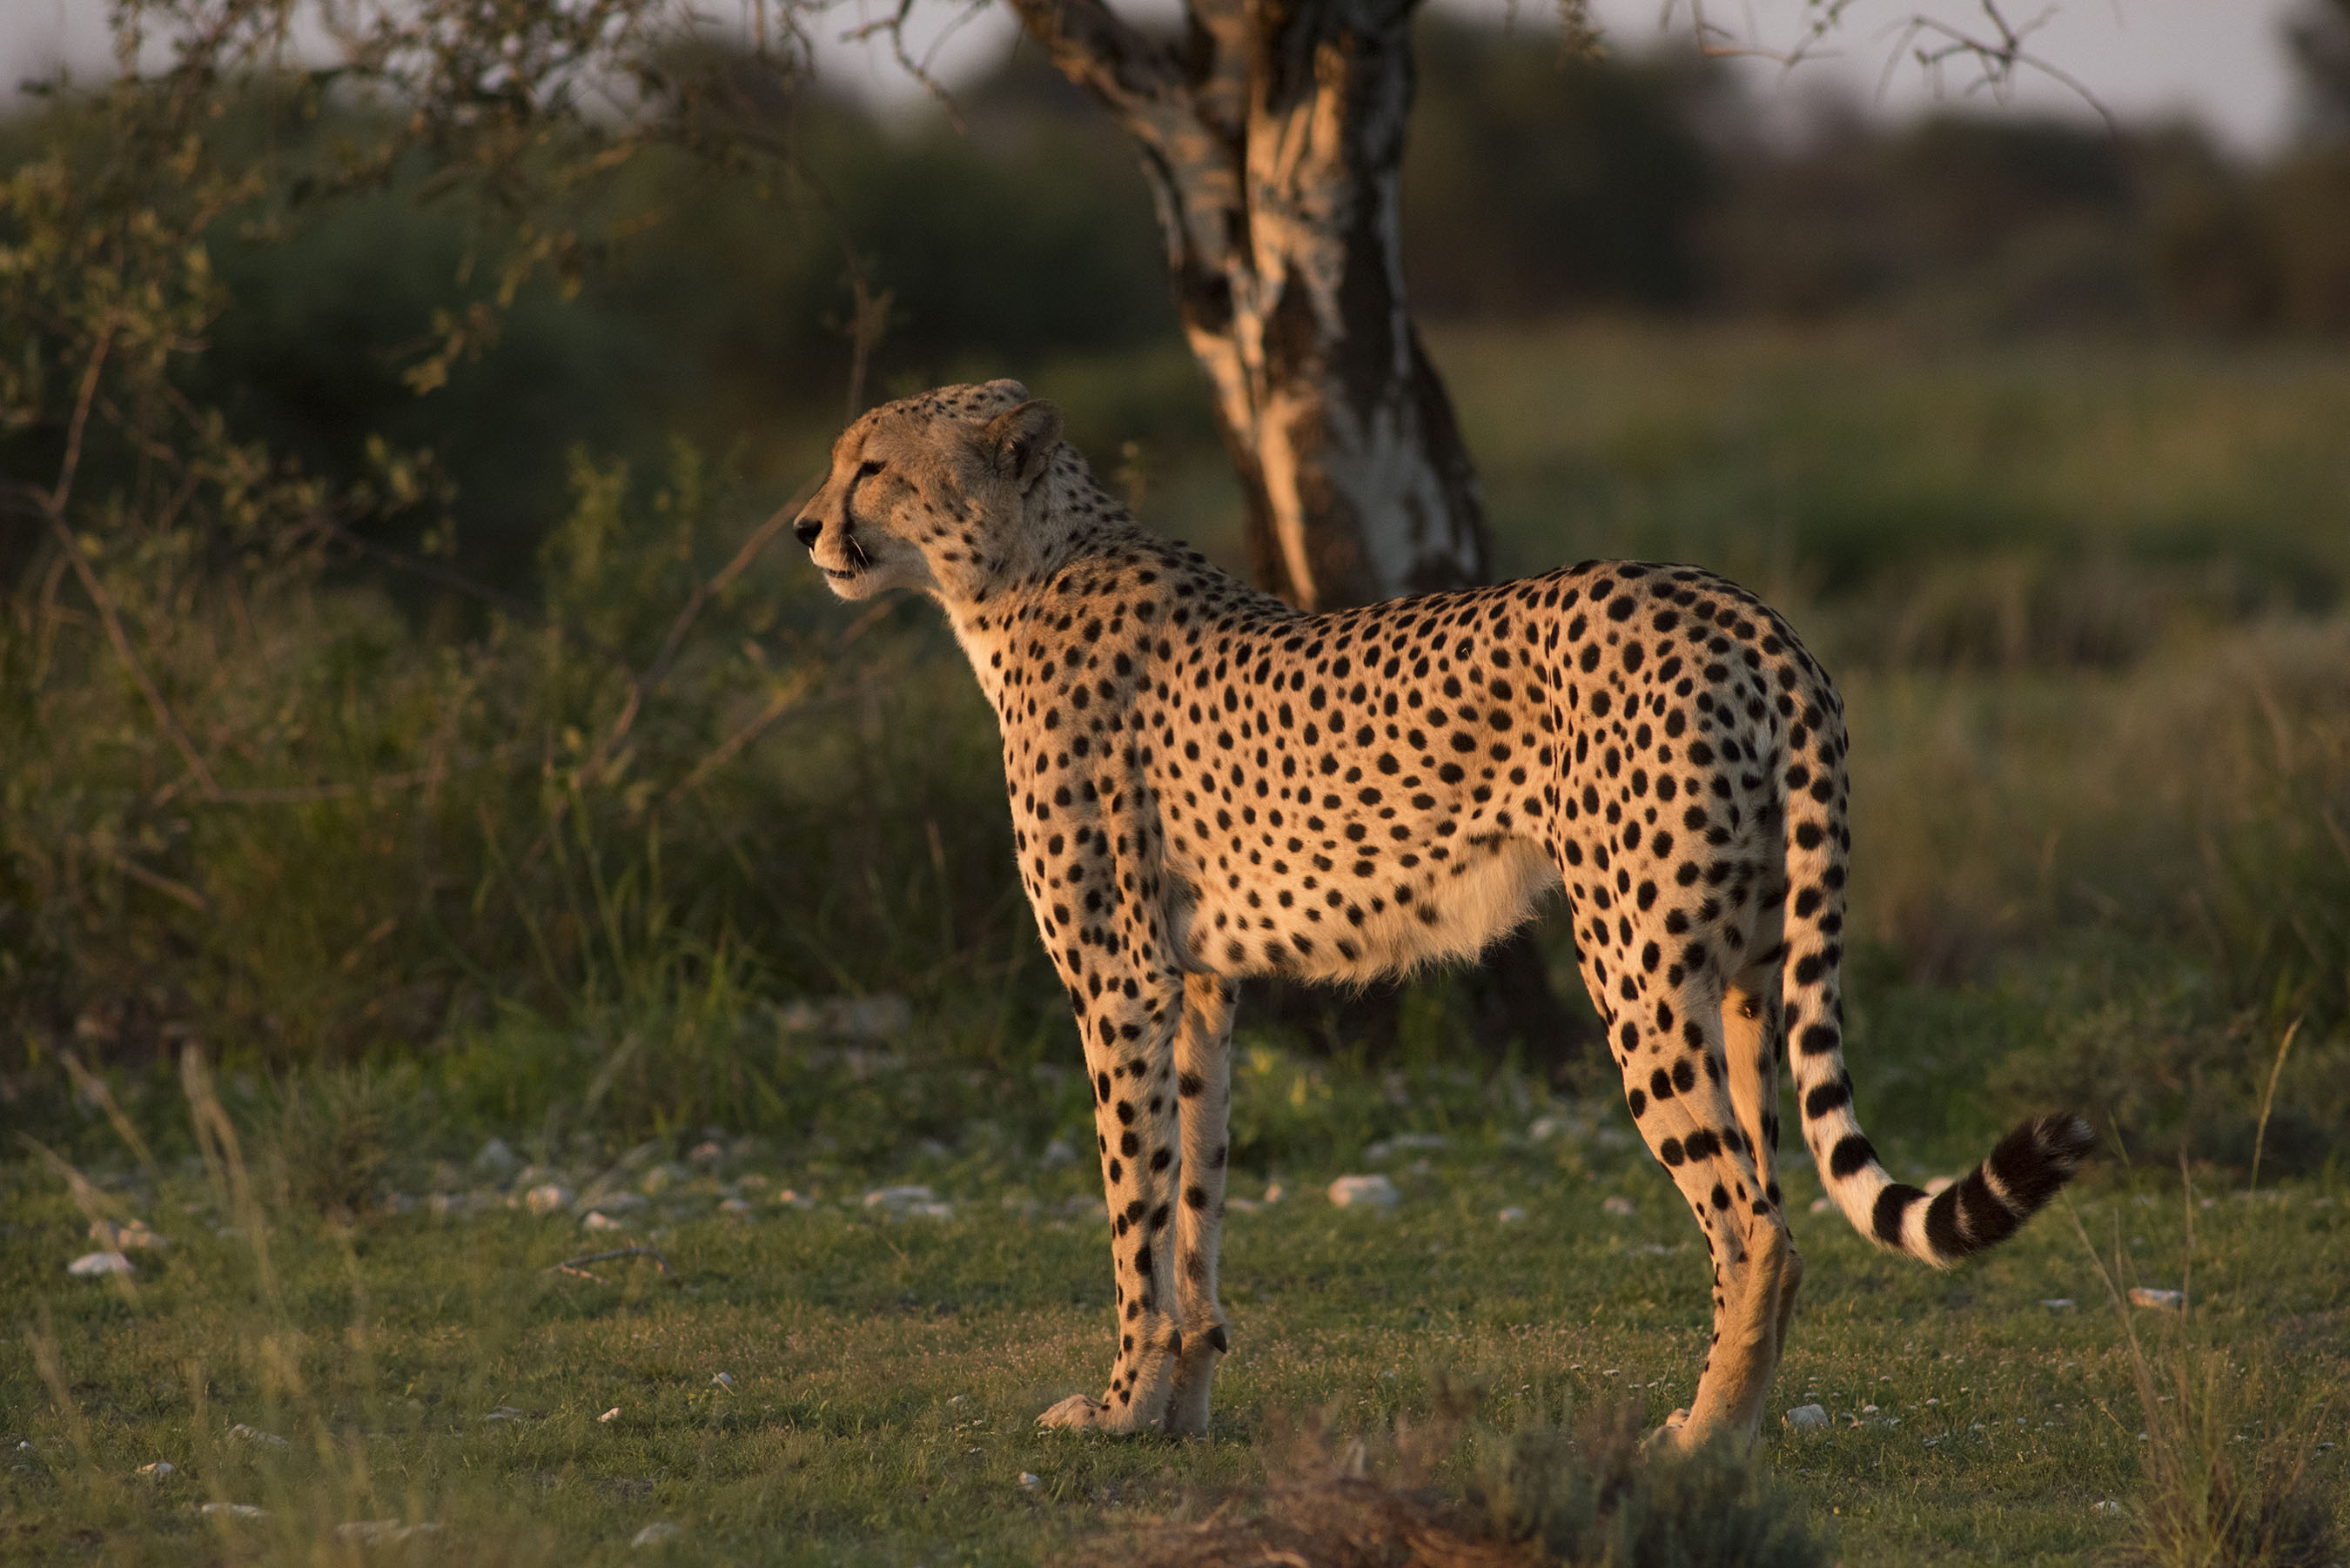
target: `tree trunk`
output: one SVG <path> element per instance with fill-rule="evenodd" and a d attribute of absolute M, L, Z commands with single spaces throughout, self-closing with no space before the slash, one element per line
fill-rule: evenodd
<path fill-rule="evenodd" d="M 1399 181 L 1412 83 L 1409 0 L 1194 0 L 1180 51 L 1134 31 L 1096 0 L 1014 0 L 1024 25 L 1066 75 L 1098 97 L 1133 137 L 1159 209 L 1180 321 L 1212 388 L 1220 422 L 1246 500 L 1252 567 L 1260 584 L 1305 609 L 1326 609 L 1484 581 L 1491 566 L 1481 496 L 1446 394 L 1409 317 L 1401 267 Z"/>
<path fill-rule="evenodd" d="M 1011 0 L 1024 26 L 1066 76 L 1097 98 L 1134 140 L 1159 211 L 1180 319 L 1213 391 L 1221 428 L 1245 499 L 1251 567 L 1259 586 L 1309 611 L 1487 582 L 1492 566 L 1481 493 L 1447 394 L 1409 317 L 1401 265 L 1400 170 L 1414 79 L 1409 32 L 1416 0 L 1191 0 L 1180 48 L 1135 31 L 1099 0 Z M 1480 1034 L 1523 1039 L 1531 1062 L 1562 1066 L 1582 1044 L 1547 983 L 1540 946 L 1522 932 L 1490 951 L 1481 970 Z"/>

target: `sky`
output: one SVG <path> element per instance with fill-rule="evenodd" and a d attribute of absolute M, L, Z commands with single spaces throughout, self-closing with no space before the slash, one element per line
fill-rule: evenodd
<path fill-rule="evenodd" d="M 2281 26 L 2309 0 L 1991 0 L 2015 25 L 2047 16 L 2032 36 L 2033 52 L 2068 73 L 2117 117 L 2131 119 L 2182 113 L 2199 119 L 2237 149 L 2251 153 L 2273 147 L 2292 134 L 2296 109 Z M 1759 57 L 1744 65 L 1759 95 L 1794 105 L 1822 91 L 1838 92 L 1899 116 L 1937 100 L 1937 84 L 1905 56 L 1903 22 L 1923 16 L 1981 38 L 1992 36 L 1983 0 L 1853 0 L 1825 57 L 1790 68 Z M 106 0 L 0 0 L 0 84 L 44 73 L 62 58 L 88 75 L 104 70 Z M 1760 49 L 1783 51 L 1799 36 L 1804 0 L 1702 0 L 1710 22 Z M 1687 38 L 1691 0 L 1591 0 L 1612 45 L 1637 51 L 1667 30 Z M 917 100 L 921 90 L 876 48 L 838 44 L 827 49 L 831 76 L 893 104 Z M 945 78 L 979 68 L 1013 45 L 1014 29 L 1003 5 L 983 9 L 954 33 L 939 57 Z M 2087 114 L 2079 92 L 2049 78 L 2026 73 L 2013 96 L 2023 109 Z M 1435 0 L 1458 13 L 1501 16 L 1509 0 Z M 1972 72 L 1953 66 L 1939 85 L 1941 101 L 1964 100 Z M 836 13 L 841 31 L 855 24 L 860 3 L 879 16 L 889 0 L 849 0 Z M 1171 0 L 1122 0 L 1138 17 L 1173 15 Z M 1520 0 L 1520 24 L 1544 26 L 1551 0 Z M 933 30 L 961 11 L 954 0 L 939 0 L 927 13 Z"/>

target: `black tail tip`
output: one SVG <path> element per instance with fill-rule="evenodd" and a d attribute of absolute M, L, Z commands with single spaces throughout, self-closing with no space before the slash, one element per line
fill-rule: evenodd
<path fill-rule="evenodd" d="M 2035 1118 L 2016 1128 L 1994 1151 L 1987 1162 L 1989 1174 L 1996 1180 L 2010 1208 L 2020 1214 L 2031 1214 L 2044 1205 L 2074 1175 L 2096 1142 L 2096 1134 L 2084 1117 L 2068 1111 Z"/>

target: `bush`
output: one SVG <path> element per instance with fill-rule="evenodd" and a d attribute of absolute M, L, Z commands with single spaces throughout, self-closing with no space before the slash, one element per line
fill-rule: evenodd
<path fill-rule="evenodd" d="M 1331 1422 L 1276 1422 L 1270 1487 L 1259 1497 L 1230 1501 L 1204 1523 L 1164 1526 L 1119 1549 L 1146 1568 L 1232 1568 L 1277 1561 L 1299 1568 L 1811 1568 L 1830 1559 L 1794 1500 L 1766 1480 L 1760 1462 L 1722 1443 L 1687 1456 L 1643 1446 L 1644 1415 L 1636 1404 L 1591 1412 L 1570 1428 L 1539 1421 L 1508 1434 L 1471 1430 L 1471 1398 L 1440 1384 L 1438 1411 L 1424 1424 L 1399 1423 L 1371 1443 L 1341 1438 Z"/>

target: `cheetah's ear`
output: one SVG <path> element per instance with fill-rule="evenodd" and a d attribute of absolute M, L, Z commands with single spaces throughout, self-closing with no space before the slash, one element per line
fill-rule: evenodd
<path fill-rule="evenodd" d="M 1025 491 L 1044 473 L 1061 438 L 1064 419 L 1058 407 L 1048 400 L 1030 400 L 991 420 L 982 434 L 983 446 L 1003 471 Z"/>

